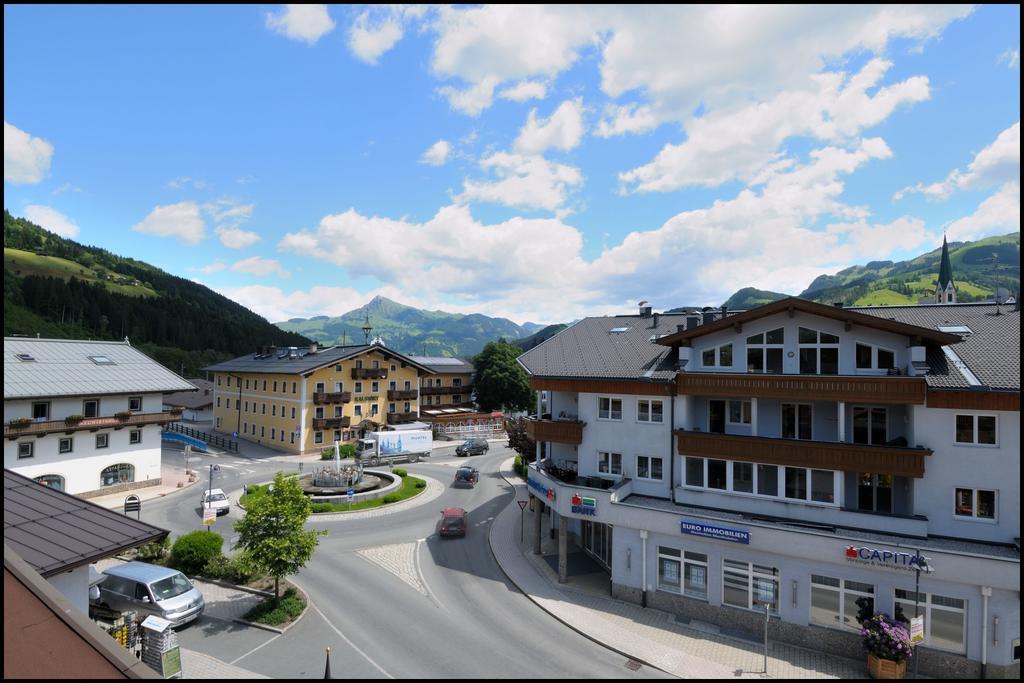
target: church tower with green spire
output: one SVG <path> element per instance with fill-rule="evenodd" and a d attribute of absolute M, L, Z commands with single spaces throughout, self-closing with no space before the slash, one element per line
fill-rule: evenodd
<path fill-rule="evenodd" d="M 935 295 L 936 303 L 940 304 L 957 302 L 957 295 L 956 288 L 953 281 L 952 270 L 946 238 L 944 235 L 938 280 L 936 287 Z"/>

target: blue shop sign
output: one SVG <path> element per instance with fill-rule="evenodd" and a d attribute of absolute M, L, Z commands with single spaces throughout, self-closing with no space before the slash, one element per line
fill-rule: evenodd
<path fill-rule="evenodd" d="M 528 477 L 528 487 L 533 489 L 539 493 L 544 498 L 550 501 L 555 501 L 555 490 L 547 487 L 536 480 Z"/>
<path fill-rule="evenodd" d="M 748 531 L 732 529 L 698 522 L 692 522 L 684 520 L 680 521 L 681 529 L 681 533 L 686 534 L 699 536 L 738 543 L 749 544 L 750 535 Z"/>

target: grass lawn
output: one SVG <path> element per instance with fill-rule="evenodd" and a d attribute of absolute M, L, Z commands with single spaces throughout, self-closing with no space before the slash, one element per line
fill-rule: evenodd
<path fill-rule="evenodd" d="M 383 497 L 351 504 L 345 503 L 313 503 L 314 513 L 354 511 L 380 507 L 413 497 L 425 490 L 426 482 L 422 479 L 407 475 L 402 478 L 402 485 L 398 490 Z M 250 485 L 248 489 L 249 493 L 240 497 L 239 504 L 245 507 L 249 498 L 266 495 L 267 487 L 263 485 Z"/>
<path fill-rule="evenodd" d="M 278 627 L 288 625 L 302 614 L 306 606 L 306 601 L 300 592 L 293 586 L 288 586 L 281 595 L 280 600 L 275 604 L 274 597 L 269 597 L 244 615 L 244 619 L 249 621 Z M 286 587 L 288 582 L 283 582 Z"/>

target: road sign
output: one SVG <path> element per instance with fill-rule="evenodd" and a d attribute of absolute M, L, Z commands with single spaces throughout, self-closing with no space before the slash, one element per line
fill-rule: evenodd
<path fill-rule="evenodd" d="M 517 502 L 521 510 L 524 510 L 529 501 L 524 500 L 518 500 L 515 502 Z"/>
<path fill-rule="evenodd" d="M 924 639 L 924 616 L 919 616 L 911 618 L 910 629 L 911 641 L 914 645 Z"/>
<path fill-rule="evenodd" d="M 354 490 L 352 489 L 348 489 L 347 491 L 347 495 L 350 499 L 351 498 L 354 496 Z"/>
<path fill-rule="evenodd" d="M 238 438 L 239 434 L 237 431 L 234 431 L 232 434 L 233 438 Z"/>
<path fill-rule="evenodd" d="M 204 509 L 203 525 L 208 526 L 212 526 L 215 522 L 217 517 L 217 513 L 215 509 L 210 508 L 208 509 Z"/>

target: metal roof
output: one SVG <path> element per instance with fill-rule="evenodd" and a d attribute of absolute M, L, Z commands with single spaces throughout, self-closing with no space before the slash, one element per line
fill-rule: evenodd
<path fill-rule="evenodd" d="M 202 368 L 211 372 L 224 372 L 282 374 L 292 375 L 308 373 L 321 367 L 346 360 L 374 350 L 414 366 L 430 374 L 435 373 L 430 368 L 381 344 L 336 346 L 311 351 L 308 347 L 277 347 L 274 351 L 264 354 L 250 354 Z"/>
<path fill-rule="evenodd" d="M 4 337 L 4 400 L 42 397 L 85 396 L 137 393 L 186 391 L 196 389 L 192 384 L 125 342 L 44 339 L 13 337 Z"/>
<path fill-rule="evenodd" d="M 170 532 L 99 506 L 88 501 L 41 484 L 10 470 L 4 469 L 4 542 L 45 578 L 112 556 L 118 552 L 150 542 L 162 540 Z"/>
<path fill-rule="evenodd" d="M 459 358 L 445 357 L 409 356 L 414 361 L 430 368 L 435 372 L 440 373 L 472 373 L 476 370 L 473 365 L 467 361 Z"/>

